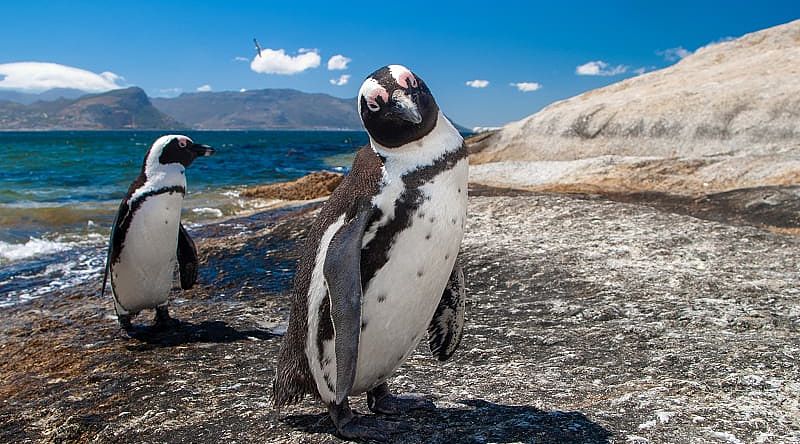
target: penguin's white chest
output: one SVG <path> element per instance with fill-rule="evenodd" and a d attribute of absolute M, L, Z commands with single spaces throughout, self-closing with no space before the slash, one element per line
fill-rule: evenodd
<path fill-rule="evenodd" d="M 146 308 L 153 308 L 166 302 L 172 285 L 177 258 L 177 243 L 183 197 L 181 193 L 173 192 L 148 197 L 134 214 L 123 244 L 118 263 L 112 265 L 111 272 L 114 294 L 122 309 L 121 313 L 134 313 Z"/>
<path fill-rule="evenodd" d="M 424 335 L 442 295 L 459 251 L 466 217 L 467 195 L 467 160 L 463 159 L 452 168 L 439 174 L 430 182 L 420 187 L 423 198 L 422 204 L 412 213 L 410 226 L 398 233 L 387 254 L 387 261 L 365 285 L 362 303 L 362 329 L 359 345 L 358 361 L 354 393 L 369 390 L 385 380 L 404 362 Z"/>

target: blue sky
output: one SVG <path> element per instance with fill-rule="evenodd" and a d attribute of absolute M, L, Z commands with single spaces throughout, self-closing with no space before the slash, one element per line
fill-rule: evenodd
<path fill-rule="evenodd" d="M 326 1 L 288 2 L 250 1 L 202 2 L 162 1 L 90 2 L 86 1 L 44 2 L 31 0 L 4 4 L 0 25 L 0 65 L 18 62 L 50 62 L 99 73 L 112 72 L 125 80 L 113 79 L 116 85 L 139 85 L 151 95 L 175 95 L 178 91 L 191 92 L 206 84 L 214 91 L 267 88 L 293 88 L 308 92 L 322 92 L 341 97 L 355 97 L 362 79 L 376 68 L 393 63 L 405 64 L 429 84 L 443 110 L 457 122 L 467 126 L 499 125 L 525 117 L 552 102 L 632 76 L 639 67 L 650 70 L 674 64 L 676 50 L 666 56 L 662 51 L 678 47 L 690 52 L 712 41 L 740 35 L 800 18 L 800 7 L 796 1 L 652 2 L 637 1 L 573 2 L 431 2 L 409 1 L 336 2 Z M 252 38 L 257 37 L 263 48 L 280 49 L 295 57 L 299 48 L 316 50 L 320 65 L 291 75 L 256 73 L 247 61 L 237 61 L 236 57 L 254 58 Z M 345 70 L 327 70 L 329 57 L 339 54 L 351 59 Z M 577 75 L 576 67 L 600 60 L 608 65 L 586 65 L 583 72 L 618 72 L 614 75 Z M 464 82 L 484 79 L 490 83 L 484 88 L 469 87 Z M 339 87 L 329 81 L 350 74 L 349 82 Z M 528 83 L 526 93 L 511 83 Z"/>

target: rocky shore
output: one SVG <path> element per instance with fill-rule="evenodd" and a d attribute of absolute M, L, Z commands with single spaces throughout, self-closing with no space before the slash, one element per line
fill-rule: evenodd
<path fill-rule="evenodd" d="M 787 443 L 800 441 L 800 237 L 764 229 L 735 212 L 697 202 L 695 208 L 653 200 L 643 204 L 589 195 L 556 195 L 475 187 L 471 192 L 467 233 L 462 249 L 470 296 L 467 327 L 462 347 L 451 362 L 439 364 L 423 344 L 390 383 L 396 390 L 430 395 L 438 410 L 403 417 L 412 430 L 391 438 L 391 443 L 577 443 L 754 442 Z M 287 294 L 299 243 L 320 204 L 313 202 L 202 227 L 194 232 L 202 258 L 199 286 L 173 296 L 173 313 L 183 321 L 176 332 L 125 338 L 115 323 L 109 296 L 99 297 L 99 283 L 70 290 L 5 310 L 0 328 L 0 442 L 203 442 L 338 443 L 323 407 L 310 400 L 282 412 L 271 409 L 270 386 L 277 351 L 290 308 Z M 364 398 L 354 400 L 356 410 L 367 412 Z"/>
<path fill-rule="evenodd" d="M 336 173 L 322 171 L 312 173 L 293 181 L 250 187 L 242 191 L 240 195 L 246 198 L 275 199 L 286 200 L 290 201 L 297 200 L 309 200 L 328 196 L 336 189 L 344 175 Z"/>

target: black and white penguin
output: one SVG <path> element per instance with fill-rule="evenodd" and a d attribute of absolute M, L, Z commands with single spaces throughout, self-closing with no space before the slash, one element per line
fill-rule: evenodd
<path fill-rule="evenodd" d="M 131 318 L 143 309 L 156 308 L 155 327 L 160 328 L 175 325 L 168 312 L 167 299 L 172 285 L 176 261 L 179 266 L 181 286 L 185 290 L 192 287 L 197 277 L 197 253 L 194 243 L 180 222 L 182 204 L 186 189 L 185 169 L 199 156 L 210 156 L 215 152 L 211 147 L 194 143 L 189 137 L 178 135 L 167 135 L 159 138 L 152 144 L 145 157 L 140 174 L 131 185 L 121 203 L 112 227 L 102 290 L 104 294 L 109 275 L 118 320 L 125 331 L 132 332 Z"/>
<path fill-rule="evenodd" d="M 400 424 L 352 414 L 347 397 L 366 392 L 369 410 L 384 414 L 395 414 L 418 408 L 433 409 L 433 404 L 423 398 L 391 395 L 386 380 L 405 362 L 427 330 L 431 352 L 442 361 L 451 357 L 462 337 L 465 305 L 464 277 L 457 260 L 466 218 L 468 166 L 467 152 L 461 136 L 439 109 L 427 85 L 404 66 L 390 65 L 372 73 L 361 86 L 358 98 L 359 113 L 371 143 L 358 151 L 350 172 L 323 207 L 311 230 L 295 276 L 290 323 L 278 356 L 273 392 L 276 407 L 298 402 L 305 394 L 312 394 L 325 402 L 339 434 L 347 438 L 385 439 L 386 433 L 398 431 Z"/>

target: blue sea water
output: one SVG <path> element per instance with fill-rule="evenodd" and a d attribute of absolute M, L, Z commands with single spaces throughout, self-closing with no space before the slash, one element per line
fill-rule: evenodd
<path fill-rule="evenodd" d="M 105 247 L 116 210 L 129 185 L 139 173 L 144 156 L 151 143 L 164 133 L 151 131 L 59 131 L 55 132 L 0 132 L 0 308 L 99 277 L 104 263 Z M 366 133 L 333 131 L 203 131 L 184 133 L 197 142 L 213 146 L 216 150 L 214 157 L 198 159 L 187 171 L 188 194 L 185 201 L 183 218 L 189 223 L 202 223 L 252 210 L 254 203 L 237 197 L 244 186 L 294 179 L 317 170 L 345 171 L 350 164 L 354 152 L 367 141 Z"/>

